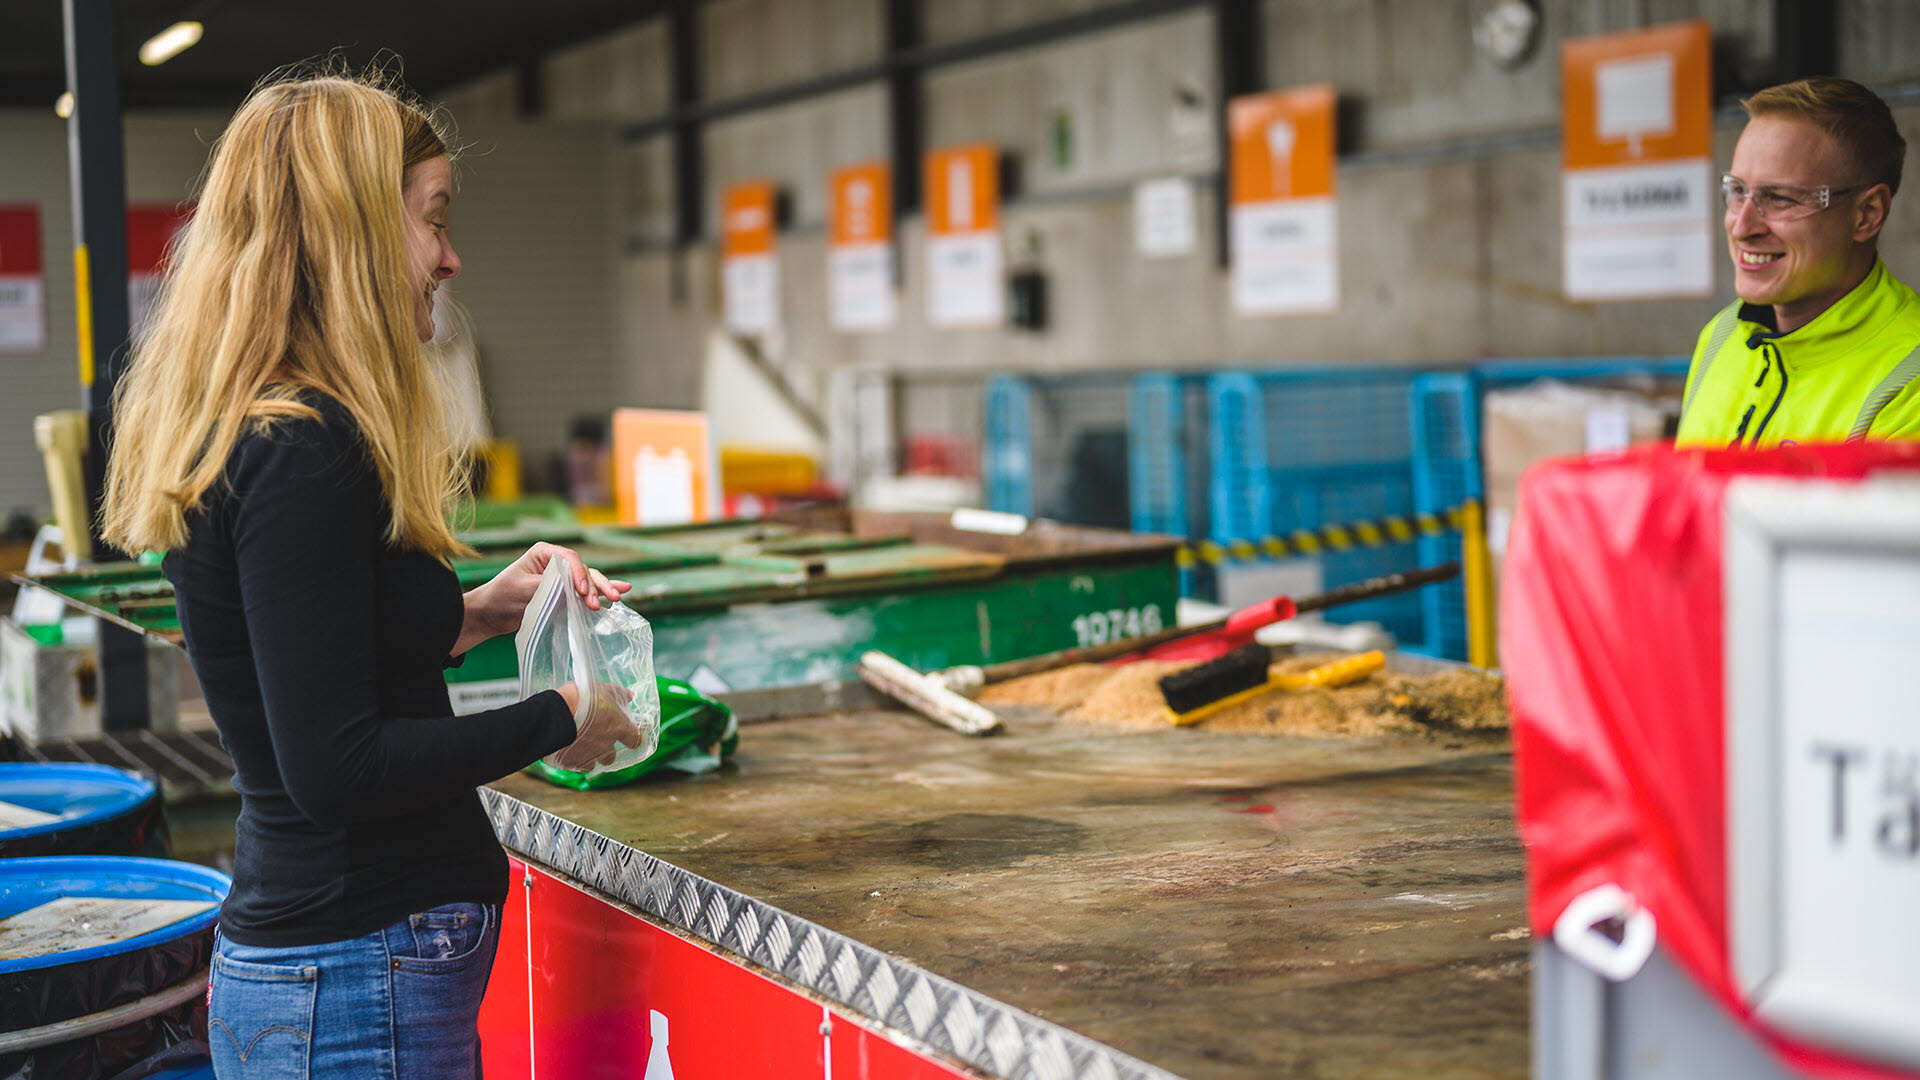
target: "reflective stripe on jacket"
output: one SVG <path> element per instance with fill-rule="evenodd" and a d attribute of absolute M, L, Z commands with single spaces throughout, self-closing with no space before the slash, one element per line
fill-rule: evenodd
<path fill-rule="evenodd" d="M 1920 439 L 1920 297 L 1879 262 L 1863 282 L 1804 326 L 1785 334 L 1774 333 L 1771 309 L 1737 302 L 1722 310 L 1700 333 L 1688 378 L 1677 445 L 1766 446 L 1799 442 L 1834 442 L 1865 439 Z"/>

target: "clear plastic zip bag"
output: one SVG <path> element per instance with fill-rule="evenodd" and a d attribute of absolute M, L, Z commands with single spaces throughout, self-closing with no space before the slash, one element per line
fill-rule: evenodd
<path fill-rule="evenodd" d="M 635 765 L 652 754 L 657 745 L 661 708 L 654 669 L 651 627 L 643 617 L 621 603 L 604 603 L 599 611 L 590 610 L 572 585 L 570 561 L 559 557 L 551 560 L 526 609 L 516 639 L 522 698 L 572 682 L 579 689 L 579 704 L 574 716 L 579 736 L 574 743 L 542 759 L 546 765 L 590 776 Z"/>

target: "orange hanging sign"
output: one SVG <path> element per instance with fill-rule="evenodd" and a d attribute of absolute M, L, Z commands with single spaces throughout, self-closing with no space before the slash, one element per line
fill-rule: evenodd
<path fill-rule="evenodd" d="M 1231 202 L 1236 205 L 1285 199 L 1330 196 L 1335 192 L 1335 88 L 1328 83 L 1233 98 L 1228 109 L 1231 144 Z"/>
<path fill-rule="evenodd" d="M 926 157 L 925 182 L 930 230 L 934 235 L 952 235 L 992 230 L 998 227 L 999 182 L 997 149 L 989 144 L 971 144 L 932 151 Z"/>
<path fill-rule="evenodd" d="M 722 231 L 722 254 L 726 257 L 772 253 L 774 247 L 775 225 L 775 187 L 765 180 L 729 185 L 723 192 Z"/>
<path fill-rule="evenodd" d="M 1590 301 L 1709 296 L 1714 289 L 1716 195 L 1712 140 L 1711 30 L 1707 21 L 1698 19 L 1632 31 L 1572 39 L 1563 43 L 1563 292 L 1571 300 Z"/>
<path fill-rule="evenodd" d="M 836 169 L 830 179 L 831 203 L 831 240 L 828 258 L 828 294 L 830 326 L 839 331 L 869 331 L 885 329 L 895 323 L 891 172 L 886 162 L 869 162 Z"/>
<path fill-rule="evenodd" d="M 721 234 L 723 313 L 724 325 L 734 333 L 745 335 L 764 334 L 774 329 L 779 319 L 779 285 L 778 262 L 775 254 L 776 192 L 773 184 L 764 180 L 730 185 L 723 190 Z"/>
<path fill-rule="evenodd" d="M 1318 84 L 1234 98 L 1228 103 L 1231 296 L 1234 311 L 1243 316 L 1260 316 L 1326 313 L 1337 309 L 1339 293 L 1335 149 L 1336 93 L 1331 84 Z"/>
<path fill-rule="evenodd" d="M 998 150 L 989 144 L 974 144 L 933 150 L 924 161 L 928 235 L 926 250 L 928 265 L 928 318 L 931 325 L 942 328 L 995 327 L 1005 323 L 1003 255 L 998 226 L 999 195 Z"/>
<path fill-rule="evenodd" d="M 832 196 L 832 244 L 837 247 L 854 246 L 890 242 L 892 233 L 892 198 L 889 166 L 884 162 L 870 162 L 836 169 L 832 174 L 830 183 Z"/>
<path fill-rule="evenodd" d="M 1570 39 L 1562 44 L 1564 168 L 1576 169 L 1712 157 L 1711 72 L 1711 28 L 1705 19 L 1697 19 L 1632 31 Z"/>

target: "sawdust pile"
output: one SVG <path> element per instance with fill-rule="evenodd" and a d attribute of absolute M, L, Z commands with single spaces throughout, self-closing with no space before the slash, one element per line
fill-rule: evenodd
<path fill-rule="evenodd" d="M 1502 680 L 1476 671 L 1462 670 L 1415 676 L 1385 670 L 1352 685 L 1330 689 L 1274 690 L 1221 710 L 1191 726 L 1196 730 L 1318 737 L 1395 735 L 1454 736 L 1468 732 L 1502 735 L 1508 725 Z M 1162 676 L 1194 665 L 1180 662 L 1139 661 L 1118 667 L 1082 664 L 989 686 L 979 696 L 989 706 L 1033 706 L 1053 711 L 1069 723 L 1121 731 L 1166 730 L 1172 726 L 1157 684 Z M 1339 657 L 1326 654 L 1285 658 L 1270 667 L 1274 673 L 1299 673 Z"/>

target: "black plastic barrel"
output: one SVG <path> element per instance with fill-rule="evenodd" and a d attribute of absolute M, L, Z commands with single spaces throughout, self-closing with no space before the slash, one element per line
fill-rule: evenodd
<path fill-rule="evenodd" d="M 217 870 L 188 863 L 132 857 L 33 857 L 0 860 L 0 1078 L 67 1077 L 106 1080 L 204 1032 L 203 1005 L 218 907 L 230 888 L 231 878 Z M 153 909 L 157 900 L 168 906 L 119 936 L 98 929 L 142 907 Z M 56 927 L 34 939 L 22 926 L 41 908 L 38 925 Z M 172 910 L 179 901 L 208 905 L 198 910 Z"/>
<path fill-rule="evenodd" d="M 159 780 L 152 775 L 91 764 L 65 763 L 0 763 L 0 805 L 0 842 L 0 858 L 70 855 L 121 855 L 163 858 L 171 852 Z"/>

